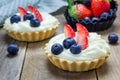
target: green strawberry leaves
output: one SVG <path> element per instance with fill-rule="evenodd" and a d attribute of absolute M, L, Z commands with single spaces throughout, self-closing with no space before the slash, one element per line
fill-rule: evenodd
<path fill-rule="evenodd" d="M 79 19 L 77 18 L 81 15 L 79 14 L 77 14 L 75 13 L 77 9 L 77 7 L 73 7 L 74 4 L 72 0 L 67 0 L 68 4 L 68 11 L 71 17 L 74 17 L 72 18 Z"/>
<path fill-rule="evenodd" d="M 76 0 L 81 3 L 84 1 L 82 0 Z"/>
<path fill-rule="evenodd" d="M 112 2 L 112 0 L 107 0 L 110 2 Z"/>
<path fill-rule="evenodd" d="M 73 4 L 73 1 L 71 0 L 67 0 L 68 4 L 68 7 L 69 9 L 72 8 Z"/>
<path fill-rule="evenodd" d="M 77 18 L 81 15 L 74 12 L 78 9 L 75 7 L 71 7 L 73 8 L 68 9 L 68 11 L 71 17 L 76 18 L 74 19 L 79 19 Z"/>

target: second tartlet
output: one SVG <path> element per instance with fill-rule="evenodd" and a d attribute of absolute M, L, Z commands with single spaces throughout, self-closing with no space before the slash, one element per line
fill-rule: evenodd
<path fill-rule="evenodd" d="M 30 11 L 26 11 L 24 8 L 20 7 L 18 9 L 20 13 L 18 13 L 7 19 L 5 21 L 4 27 L 3 27 L 8 34 L 8 35 L 17 40 L 22 41 L 32 42 L 39 41 L 49 38 L 54 35 L 54 34 L 56 30 L 59 25 L 59 21 L 56 18 L 49 14 L 45 12 L 41 12 L 41 13 L 37 10 L 38 9 L 32 6 L 28 6 L 28 10 Z"/>

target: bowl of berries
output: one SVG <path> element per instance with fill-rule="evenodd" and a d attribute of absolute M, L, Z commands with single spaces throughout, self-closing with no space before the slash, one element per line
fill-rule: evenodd
<path fill-rule="evenodd" d="M 72 26 L 71 27 L 75 30 L 76 30 L 75 24 L 78 23 L 79 23 L 85 26 L 88 30 L 90 32 L 102 31 L 107 29 L 111 27 L 116 18 L 116 14 L 118 6 L 116 2 L 117 1 L 111 0 L 78 0 L 73 2 L 72 0 L 67 0 L 68 4 L 68 5 L 65 11 L 64 15 L 66 19 L 68 24 Z"/>

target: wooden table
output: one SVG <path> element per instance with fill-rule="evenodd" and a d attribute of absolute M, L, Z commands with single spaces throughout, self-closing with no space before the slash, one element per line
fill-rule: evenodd
<path fill-rule="evenodd" d="M 120 80 L 120 41 L 115 45 L 110 45 L 111 49 L 111 54 L 109 58 L 103 66 L 98 69 L 85 72 L 77 72 L 79 73 L 73 72 L 64 71 L 62 70 L 57 68 L 52 64 L 50 62 L 47 58 L 44 53 L 44 46 L 49 40 L 49 39 L 39 42 L 30 43 L 17 41 L 13 39 L 6 35 L 6 33 L 1 27 L 0 32 L 0 80 Z M 99 32 L 97 33 L 101 34 L 104 39 L 108 42 L 107 38 L 109 33 L 114 32 L 118 34 L 120 38 L 120 10 L 118 10 L 117 15 L 117 17 L 114 23 L 111 28 L 105 31 Z M 13 57 L 8 56 L 7 50 L 6 50 L 8 45 L 12 43 L 14 43 L 19 45 L 20 49 L 18 55 Z M 63 32 L 63 26 L 66 22 L 64 18 L 63 14 L 60 14 L 56 16 L 59 20 L 61 24 L 60 25 L 59 29 L 57 30 L 55 35 L 56 35 Z M 120 1 L 118 0 L 118 4 L 120 5 Z M 119 7 L 120 9 L 120 6 Z"/>

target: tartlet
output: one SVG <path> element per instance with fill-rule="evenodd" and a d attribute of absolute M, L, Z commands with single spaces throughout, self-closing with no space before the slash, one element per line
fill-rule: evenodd
<path fill-rule="evenodd" d="M 83 42 L 85 41 L 79 42 L 81 43 L 80 45 L 77 39 L 77 37 L 73 36 L 71 38 L 70 34 L 73 34 L 69 32 L 70 31 L 71 31 L 70 27 L 69 30 L 67 33 L 67 38 L 66 36 L 66 32 L 65 34 L 63 33 L 56 36 L 51 39 L 45 46 L 45 53 L 48 58 L 50 61 L 52 63 L 57 67 L 63 70 L 79 72 L 80 71 L 86 71 L 98 68 L 104 63 L 110 54 L 110 48 L 108 44 L 107 45 L 106 41 L 101 38 L 101 36 L 96 33 L 89 33 L 87 37 L 89 37 L 88 40 L 88 42 Z M 68 49 L 68 46 L 65 46 L 65 45 L 64 41 L 67 39 L 71 39 L 76 41 L 75 45 L 80 46 L 81 44 L 82 48 L 79 47 L 75 50 L 72 50 L 74 45 L 73 43 Z M 86 33 L 85 29 L 80 29 L 83 30 L 85 33 L 85 35 L 83 36 L 84 33 L 80 34 L 82 35 L 79 34 L 79 30 L 74 34 L 77 35 L 78 35 L 82 36 L 81 40 L 85 39 L 83 37 L 87 34 Z M 79 51 L 81 50 L 77 50 L 78 48 L 83 50 Z M 58 46 L 59 48 L 57 51 Z M 57 49 L 56 50 L 56 51 L 53 50 Z M 68 43 L 67 45 L 69 45 Z M 104 43 L 104 47 L 103 45 Z M 69 34 L 70 33 L 69 35 L 68 32 Z"/>
<path fill-rule="evenodd" d="M 17 40 L 22 41 L 32 42 L 39 41 L 52 37 L 54 34 L 59 25 L 59 21 L 53 16 L 45 12 L 38 13 L 40 12 L 37 10 L 38 9 L 32 6 L 28 6 L 28 10 L 30 11 L 24 11 L 26 10 L 21 7 L 18 8 L 20 13 L 17 13 L 11 17 L 9 17 L 9 18 L 5 20 L 4 27 L 3 27 L 5 31 L 6 31 L 9 36 Z M 13 19 L 12 21 L 12 18 L 13 16 L 18 17 L 18 22 Z M 32 19 L 29 18 L 32 16 Z M 20 21 L 19 19 L 20 16 Z"/>
<path fill-rule="evenodd" d="M 102 16 L 102 13 L 101 16 L 97 18 L 97 20 L 92 21 L 92 20 L 94 17 L 94 14 L 93 17 L 90 18 L 89 19 L 86 15 L 86 18 L 80 19 L 76 19 L 70 16 L 69 12 L 68 11 L 68 6 L 66 9 L 64 15 L 66 20 L 69 25 L 71 25 L 71 27 L 75 30 L 76 30 L 76 26 L 75 28 L 76 23 L 79 23 L 85 26 L 88 30 L 88 31 L 92 32 L 101 31 L 105 30 L 111 27 L 116 18 L 116 14 L 118 6 L 116 2 L 117 1 L 111 0 L 110 4 L 111 8 L 110 7 L 109 11 L 105 12 L 109 15 L 105 16 Z M 74 4 L 83 4 L 83 3 L 78 1 L 74 1 Z M 88 1 L 90 0 L 85 0 Z M 85 20 L 88 19 L 90 20 Z"/>

